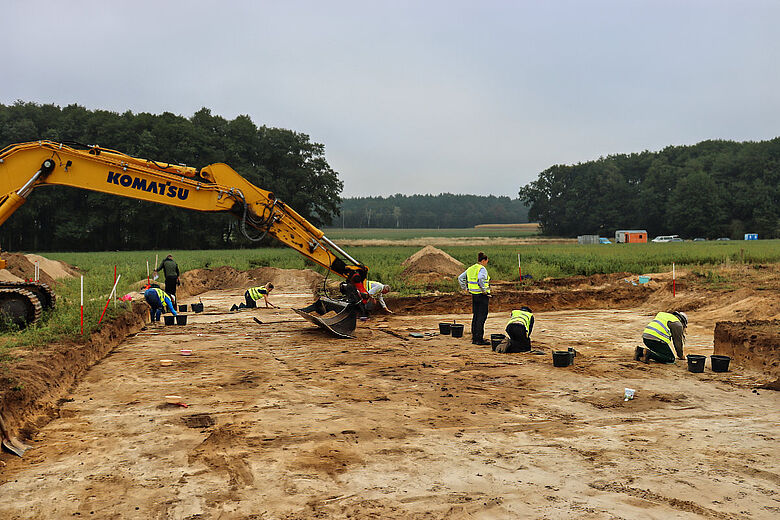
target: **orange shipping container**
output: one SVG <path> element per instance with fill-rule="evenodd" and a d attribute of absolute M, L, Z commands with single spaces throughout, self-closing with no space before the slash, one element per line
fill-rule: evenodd
<path fill-rule="evenodd" d="M 647 230 L 618 230 L 615 234 L 615 243 L 647 243 Z"/>

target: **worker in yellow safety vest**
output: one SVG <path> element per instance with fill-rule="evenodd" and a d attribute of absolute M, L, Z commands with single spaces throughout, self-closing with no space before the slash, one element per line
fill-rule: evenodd
<path fill-rule="evenodd" d="M 258 308 L 257 302 L 262 298 L 264 300 L 266 308 L 270 307 L 279 308 L 268 300 L 269 293 L 274 289 L 274 285 L 271 283 L 266 283 L 268 284 L 247 289 L 244 294 L 245 299 L 245 303 L 242 303 L 237 306 L 235 305 L 230 309 L 232 311 L 244 308 Z"/>
<path fill-rule="evenodd" d="M 485 253 L 479 251 L 477 263 L 471 266 L 457 278 L 461 288 L 471 294 L 473 315 L 471 325 L 472 343 L 479 345 L 486 345 L 491 343 L 484 339 L 484 325 L 489 312 L 489 299 L 492 295 L 490 289 L 490 277 L 487 271 L 488 257 Z"/>
<path fill-rule="evenodd" d="M 392 312 L 387 306 L 384 300 L 383 295 L 388 293 L 390 290 L 390 286 L 376 281 L 366 281 L 365 286 L 367 289 L 369 310 L 373 310 L 378 303 L 385 312 L 392 313 Z"/>
<path fill-rule="evenodd" d="M 659 312 L 655 317 L 645 328 L 642 336 L 646 349 L 636 346 L 635 355 L 635 360 L 642 360 L 646 363 L 652 359 L 664 363 L 674 363 L 676 354 L 677 359 L 683 359 L 683 351 L 688 320 L 687 315 L 681 311 L 669 312 Z"/>
<path fill-rule="evenodd" d="M 161 289 L 156 287 L 150 287 L 144 291 L 144 298 L 150 307 L 150 317 L 152 322 L 159 322 L 162 314 L 165 312 L 171 312 L 175 317 L 177 314 L 175 307 L 169 295 Z"/>
<path fill-rule="evenodd" d="M 530 336 L 534 325 L 534 317 L 530 307 L 524 306 L 517 310 L 511 311 L 511 316 L 506 326 L 505 330 L 510 339 L 505 348 L 500 351 L 510 353 L 517 352 L 527 352 L 531 350 Z"/>

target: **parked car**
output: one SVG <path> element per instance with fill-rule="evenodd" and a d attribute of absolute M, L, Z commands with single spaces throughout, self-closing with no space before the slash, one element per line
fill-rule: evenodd
<path fill-rule="evenodd" d="M 730 238 L 726 237 L 720 237 L 715 240 L 719 241 L 730 241 Z"/>
<path fill-rule="evenodd" d="M 653 241 L 651 242 L 660 243 L 676 241 L 682 241 L 682 239 L 680 239 L 678 235 L 668 235 L 664 236 L 658 236 L 651 240 Z"/>
<path fill-rule="evenodd" d="M 605 238 L 601 237 L 603 238 L 599 238 L 599 244 L 610 244 L 612 243 L 609 239 Z"/>
<path fill-rule="evenodd" d="M 693 240 L 694 242 L 701 241 L 706 241 L 706 239 L 704 238 L 697 237 L 699 238 L 694 238 Z"/>

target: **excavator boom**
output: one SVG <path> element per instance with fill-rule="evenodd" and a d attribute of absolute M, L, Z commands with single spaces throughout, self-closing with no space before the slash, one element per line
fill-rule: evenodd
<path fill-rule="evenodd" d="M 324 233 L 275 196 L 272 192 L 254 186 L 226 164 L 216 163 L 199 169 L 133 157 L 120 152 L 95 146 L 83 147 L 44 140 L 11 145 L 0 151 L 0 226 L 20 207 L 35 188 L 54 185 L 68 186 L 200 211 L 229 213 L 239 220 L 241 232 L 251 241 L 258 241 L 269 234 L 328 270 L 353 282 L 365 281 L 368 269 L 327 238 Z M 5 263 L 0 260 L 0 269 Z"/>

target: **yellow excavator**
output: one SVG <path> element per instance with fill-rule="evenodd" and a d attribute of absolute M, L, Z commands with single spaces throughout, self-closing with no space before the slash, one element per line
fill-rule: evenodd
<path fill-rule="evenodd" d="M 229 213 L 239 220 L 239 228 L 249 241 L 257 242 L 269 234 L 323 267 L 355 284 L 363 283 L 369 269 L 353 258 L 330 240 L 317 228 L 270 192 L 254 186 L 226 164 L 216 163 L 200 169 L 133 157 L 111 149 L 43 140 L 10 145 L 0 150 L 0 226 L 26 201 L 35 188 L 52 185 L 68 186 L 206 212 Z M 38 319 L 43 311 L 55 305 L 55 294 L 47 285 L 34 282 L 0 282 L 0 313 L 4 319 L 24 327 Z M 294 310 L 309 321 L 341 337 L 351 337 L 356 325 L 356 301 L 321 297 L 309 307 Z M 0 258 L 0 269 L 5 268 L 6 262 Z"/>

